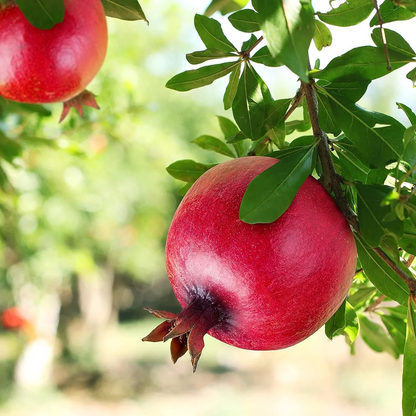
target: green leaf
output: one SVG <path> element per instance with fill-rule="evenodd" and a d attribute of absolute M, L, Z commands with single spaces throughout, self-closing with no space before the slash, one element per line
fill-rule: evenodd
<path fill-rule="evenodd" d="M 416 55 L 414 51 L 407 41 L 399 34 L 396 32 L 385 28 L 384 30 L 386 38 L 386 44 L 389 51 L 394 51 L 411 58 L 414 58 Z M 383 47 L 383 42 L 380 30 L 379 28 L 374 29 L 371 35 L 373 42 L 379 47 Z"/>
<path fill-rule="evenodd" d="M 383 236 L 389 232 L 395 235 L 397 239 L 401 238 L 404 232 L 403 223 L 396 216 L 395 220 L 387 222 L 383 220 L 391 211 L 390 206 L 382 204 L 393 189 L 384 185 L 365 185 L 356 183 L 358 211 L 358 217 L 360 224 L 360 230 L 367 244 L 374 247 L 379 245 Z"/>
<path fill-rule="evenodd" d="M 410 11 L 412 12 L 416 12 L 416 0 L 395 0 L 395 4 L 406 8 Z"/>
<path fill-rule="evenodd" d="M 315 20 L 315 30 L 313 38 L 316 48 L 320 51 L 325 47 L 331 46 L 332 42 L 332 36 L 331 32 L 327 26 L 323 23 L 316 19 Z"/>
<path fill-rule="evenodd" d="M 409 292 L 409 289 L 406 283 L 400 278 L 397 275 L 364 241 L 360 236 L 356 235 L 356 239 L 358 255 L 365 273 L 368 278 L 375 287 L 383 294 L 403 305 L 406 305 Z"/>
<path fill-rule="evenodd" d="M 1 132 L 0 133 L 0 157 L 10 163 L 13 163 L 14 159 L 21 156 L 22 150 L 21 145 L 14 140 L 10 139 L 7 137 Z"/>
<path fill-rule="evenodd" d="M 404 353 L 404 349 L 406 334 L 406 322 L 402 319 L 396 318 L 398 317 L 383 314 L 379 314 L 379 315 L 389 334 L 391 338 L 396 345 L 397 352 L 400 354 Z"/>
<path fill-rule="evenodd" d="M 265 117 L 264 124 L 267 130 L 271 130 L 278 124 L 283 121 L 284 123 L 284 117 L 288 109 L 292 99 L 282 99 L 276 100 L 271 102 L 266 105 L 266 113 Z"/>
<path fill-rule="evenodd" d="M 331 341 L 335 335 L 336 336 L 338 331 L 343 329 L 346 324 L 346 300 L 344 300 L 342 304 L 334 314 L 325 324 L 325 334 Z"/>
<path fill-rule="evenodd" d="M 366 19 L 370 14 L 374 8 L 374 0 L 348 0 L 340 5 L 339 7 L 335 8 L 330 11 L 325 13 L 317 12 L 317 16 L 324 22 L 332 25 L 344 27 L 356 25 Z"/>
<path fill-rule="evenodd" d="M 193 70 L 186 71 L 176 75 L 167 82 L 166 87 L 178 91 L 187 91 L 205 86 L 210 84 L 217 79 L 225 76 L 234 70 L 238 66 L 240 65 L 240 60 L 235 62 L 229 62 L 213 65 L 206 66 Z"/>
<path fill-rule="evenodd" d="M 195 139 L 191 142 L 194 143 L 200 147 L 205 150 L 211 151 L 233 158 L 237 157 L 226 144 L 220 140 L 212 136 L 207 135 L 203 135 Z"/>
<path fill-rule="evenodd" d="M 348 150 L 337 147 L 337 154 L 339 159 L 339 163 L 341 167 L 341 175 L 346 178 L 353 180 L 357 180 L 363 183 L 367 183 L 368 177 L 371 170 L 369 167 L 362 163 L 362 161 L 351 152 Z"/>
<path fill-rule="evenodd" d="M 415 255 L 416 255 L 416 227 L 410 219 L 406 219 L 404 222 L 404 233 L 402 237 L 399 241 L 399 245 L 408 253 Z"/>
<path fill-rule="evenodd" d="M 398 108 L 404 111 L 409 120 L 412 125 L 416 125 L 416 115 L 407 105 L 400 103 L 396 102 Z"/>
<path fill-rule="evenodd" d="M 405 345 L 404 351 L 403 372 L 403 389 L 402 404 L 403 416 L 414 416 L 416 407 L 416 315 L 414 295 L 409 297 L 408 308 L 407 325 Z"/>
<path fill-rule="evenodd" d="M 354 293 L 350 295 L 348 299 L 350 304 L 352 305 L 353 309 L 357 310 L 362 309 L 368 306 L 369 302 L 373 299 L 377 292 L 376 288 L 372 286 L 371 287 L 360 285 L 364 287 L 359 287 Z"/>
<path fill-rule="evenodd" d="M 64 0 L 15 0 L 18 6 L 29 22 L 32 25 L 40 29 L 51 29 L 54 25 L 63 22 L 65 11 Z"/>
<path fill-rule="evenodd" d="M 243 42 L 241 49 L 241 51 L 245 52 L 246 51 L 250 48 L 252 48 L 254 45 L 258 40 L 258 39 L 253 33 L 248 40 Z"/>
<path fill-rule="evenodd" d="M 240 219 L 245 222 L 250 224 L 261 223 L 269 223 L 274 221 L 282 215 L 290 205 L 300 187 L 304 182 L 313 169 L 314 154 L 315 144 L 313 146 L 305 147 L 285 158 L 263 172 L 252 180 L 246 190 L 240 208 Z"/>
<path fill-rule="evenodd" d="M 258 0 L 257 5 L 259 16 L 260 26 L 268 43 L 270 51 L 274 57 L 278 57 L 282 62 L 305 82 L 309 82 L 308 71 L 308 50 L 313 37 L 315 28 L 314 19 L 314 12 L 309 0 Z"/>
<path fill-rule="evenodd" d="M 318 119 L 320 127 L 327 133 L 331 133 L 335 136 L 338 136 L 341 132 L 341 130 L 337 123 L 335 122 L 331 107 L 331 103 L 326 95 L 319 91 L 317 95 L 318 107 Z"/>
<path fill-rule="evenodd" d="M 237 92 L 241 70 L 241 65 L 239 65 L 231 72 L 228 84 L 225 91 L 223 99 L 224 109 L 227 110 L 231 108 L 236 94 Z"/>
<path fill-rule="evenodd" d="M 406 78 L 412 81 L 414 86 L 416 85 L 416 66 L 415 68 L 408 72 L 406 76 Z"/>
<path fill-rule="evenodd" d="M 253 140 L 261 138 L 265 132 L 263 126 L 265 115 L 265 105 L 260 81 L 250 66 L 246 64 L 238 84 L 237 91 L 232 106 L 233 116 L 238 126 L 245 135 Z"/>
<path fill-rule="evenodd" d="M 223 15 L 225 15 L 237 10 L 238 10 L 247 5 L 248 0 L 212 0 L 211 2 L 205 11 L 205 16 L 210 16 L 218 11 Z"/>
<path fill-rule="evenodd" d="M 250 9 L 244 9 L 246 10 L 241 10 L 234 13 L 228 17 L 229 20 L 234 27 L 238 30 L 242 32 L 250 33 L 255 32 L 260 30 L 258 15 L 254 10 Z"/>
<path fill-rule="evenodd" d="M 356 147 L 360 153 L 364 161 L 367 161 L 378 167 L 383 168 L 386 164 L 400 159 L 403 152 L 403 136 L 405 129 L 403 125 L 393 118 L 381 113 L 369 111 L 340 96 L 333 94 L 326 93 L 329 98 L 335 121 L 349 139 Z"/>
<path fill-rule="evenodd" d="M 315 78 L 324 79 L 328 81 L 359 81 L 366 80 L 370 81 L 385 76 L 391 72 L 387 68 L 385 52 L 383 48 L 368 46 L 361 46 L 353 49 L 342 55 L 333 59 L 324 69 L 311 71 L 310 75 Z M 391 71 L 397 69 L 412 61 L 408 56 L 394 51 L 390 51 L 389 55 L 391 67 Z"/>
<path fill-rule="evenodd" d="M 379 8 L 383 23 L 387 23 L 395 21 L 400 21 L 412 19 L 416 14 L 405 8 L 396 5 L 390 0 L 385 0 Z M 377 14 L 376 12 L 370 22 L 370 26 L 375 26 L 380 24 Z"/>
<path fill-rule="evenodd" d="M 187 182 L 195 182 L 201 175 L 217 164 L 210 164 L 210 165 L 198 163 L 192 160 L 180 160 L 169 165 L 166 169 L 169 174 L 176 179 Z"/>
<path fill-rule="evenodd" d="M 318 81 L 318 85 L 323 86 L 326 91 L 342 96 L 352 102 L 357 102 L 364 95 L 371 81 L 365 80 L 361 81 L 349 82 L 334 82 L 328 83 L 324 81 Z"/>
<path fill-rule="evenodd" d="M 106 15 L 110 17 L 128 21 L 145 20 L 148 24 L 148 21 L 138 1 L 136 0 L 101 0 L 105 10 Z"/>
<path fill-rule="evenodd" d="M 194 21 L 195 27 L 201 39 L 209 50 L 211 48 L 218 49 L 224 52 L 239 52 L 235 47 L 228 39 L 224 34 L 222 30 L 221 25 L 217 20 L 202 15 L 196 14 Z"/>
<path fill-rule="evenodd" d="M 219 59 L 229 57 L 239 57 L 234 53 L 228 52 L 224 52 L 217 49 L 211 48 L 203 51 L 196 51 L 192 53 L 186 54 L 186 58 L 189 63 L 195 65 L 200 64 L 209 60 L 215 59 Z"/>
<path fill-rule="evenodd" d="M 345 315 L 346 319 L 346 324 L 343 330 L 343 331 L 348 338 L 350 343 L 352 344 L 356 339 L 358 335 L 360 329 L 359 324 L 359 320 L 355 310 L 352 305 L 348 302 L 346 302 L 346 311 Z"/>
<path fill-rule="evenodd" d="M 238 127 L 229 119 L 225 117 L 221 116 L 217 116 L 221 130 L 224 135 L 224 140 L 228 143 L 231 138 L 235 137 L 235 135 L 239 133 Z M 245 148 L 244 144 L 239 141 L 232 144 L 237 154 L 237 157 L 242 157 L 245 153 Z"/>
<path fill-rule="evenodd" d="M 270 52 L 268 47 L 264 46 L 255 53 L 250 59 L 251 61 L 262 64 L 266 66 L 273 67 L 279 67 L 283 65 L 283 62 L 278 58 L 280 57 L 273 57 Z"/>
<path fill-rule="evenodd" d="M 227 141 L 228 144 L 235 144 L 247 139 L 247 136 L 243 133 L 240 131 L 233 136 L 229 139 Z"/>
<path fill-rule="evenodd" d="M 362 338 L 370 348 L 377 352 L 386 352 L 390 354 L 395 358 L 399 358 L 399 354 L 395 345 L 382 326 L 373 321 L 369 320 L 364 314 L 359 315 L 360 327 L 360 333 Z"/>

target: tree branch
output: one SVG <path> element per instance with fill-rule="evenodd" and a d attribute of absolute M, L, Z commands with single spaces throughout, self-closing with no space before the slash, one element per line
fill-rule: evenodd
<path fill-rule="evenodd" d="M 329 145 L 329 140 L 327 135 L 321 128 L 319 124 L 318 113 L 318 105 L 316 93 L 314 86 L 314 81 L 310 80 L 309 84 L 301 81 L 301 89 L 305 97 L 311 122 L 314 137 L 319 140 L 318 148 L 318 152 L 322 167 L 322 175 L 320 181 L 329 193 L 333 193 L 336 201 L 338 205 L 351 227 L 360 235 L 359 223 L 356 215 L 350 206 L 344 191 L 341 186 L 342 177 L 336 173 Z M 411 293 L 416 293 L 416 279 L 411 277 L 403 270 L 378 246 L 372 249 L 408 286 Z"/>

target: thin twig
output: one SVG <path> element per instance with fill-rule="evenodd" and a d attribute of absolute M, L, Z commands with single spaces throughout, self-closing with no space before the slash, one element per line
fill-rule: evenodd
<path fill-rule="evenodd" d="M 303 93 L 303 89 L 301 88 L 300 88 L 297 93 L 291 106 L 284 116 L 284 120 L 285 122 L 299 105 L 304 95 Z"/>
<path fill-rule="evenodd" d="M 374 0 L 374 7 L 376 11 L 379 22 L 380 32 L 381 37 L 383 44 L 385 54 L 386 58 L 387 71 L 391 71 L 392 70 L 390 62 L 389 53 L 388 51 L 386 37 L 383 25 L 384 22 L 383 22 L 381 14 L 378 5 L 377 0 Z"/>
<path fill-rule="evenodd" d="M 241 51 L 240 55 L 244 58 L 242 59 L 248 59 L 250 56 L 250 54 L 254 48 L 260 44 L 263 41 L 264 37 L 262 36 L 260 36 L 255 43 L 246 50 L 245 51 Z"/>

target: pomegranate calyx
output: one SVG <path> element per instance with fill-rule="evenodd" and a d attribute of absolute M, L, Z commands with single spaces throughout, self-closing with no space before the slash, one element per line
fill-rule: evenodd
<path fill-rule="evenodd" d="M 79 94 L 72 98 L 64 102 L 63 103 L 63 108 L 59 122 L 60 124 L 67 116 L 71 108 L 74 107 L 77 111 L 80 116 L 83 117 L 83 106 L 91 107 L 96 109 L 100 109 L 96 101 L 94 94 L 87 90 L 84 90 Z"/>
<path fill-rule="evenodd" d="M 170 348 L 172 361 L 175 363 L 181 357 L 189 350 L 193 372 L 195 371 L 204 346 L 203 338 L 209 330 L 223 321 L 224 314 L 221 308 L 217 307 L 209 297 L 201 298 L 197 297 L 177 315 L 169 312 L 144 308 L 156 317 L 166 319 L 163 323 L 159 325 L 145 337 L 141 341 L 157 342 L 161 341 L 165 342 L 171 339 L 171 344 Z"/>

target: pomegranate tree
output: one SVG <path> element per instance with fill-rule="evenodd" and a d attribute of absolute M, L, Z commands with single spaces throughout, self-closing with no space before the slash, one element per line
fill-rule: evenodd
<path fill-rule="evenodd" d="M 189 349 L 194 371 L 204 346 L 203 338 L 206 333 L 228 344 L 251 350 L 272 350 L 285 348 L 297 344 L 317 331 L 334 313 L 345 299 L 355 271 L 356 261 L 356 247 L 350 227 L 333 199 L 313 177 L 309 177 L 301 187 L 289 208 L 279 219 L 269 224 L 246 224 L 239 219 L 239 207 L 247 186 L 254 177 L 277 162 L 274 158 L 252 156 L 221 163 L 202 175 L 188 191 L 174 217 L 167 237 L 166 252 L 167 272 L 174 292 L 183 309 L 179 314 L 149 309 L 154 315 L 166 320 L 145 337 L 144 341 L 166 341 L 172 338 L 171 353 L 174 362 Z"/>
<path fill-rule="evenodd" d="M 48 103 L 72 100 L 69 104 L 80 109 L 82 104 L 97 106 L 91 93 L 82 93 L 85 88 L 96 75 L 103 63 L 106 54 L 107 44 L 107 27 L 104 9 L 100 0 L 65 0 L 65 15 L 62 22 L 47 30 L 39 29 L 31 25 L 21 11 L 13 1 L 0 9 L 0 95 L 11 100 L 27 103 Z M 81 94 L 78 101 L 73 98 Z"/>

